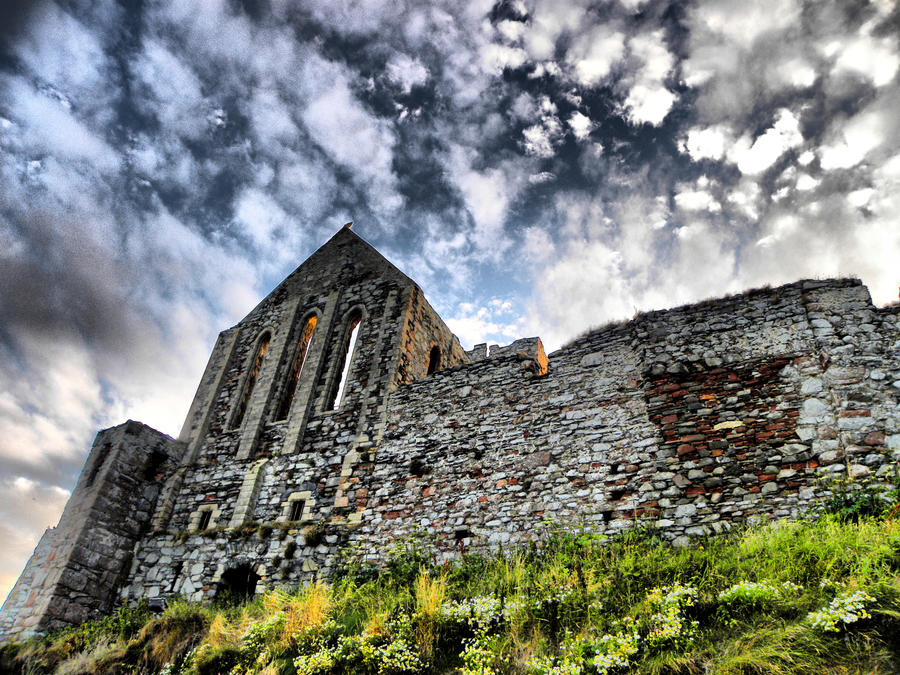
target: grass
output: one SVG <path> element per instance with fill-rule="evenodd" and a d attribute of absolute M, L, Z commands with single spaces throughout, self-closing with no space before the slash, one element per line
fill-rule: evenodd
<path fill-rule="evenodd" d="M 673 548 L 647 530 L 634 530 L 609 541 L 588 532 L 558 532 L 544 545 L 492 557 L 467 556 L 456 564 L 434 566 L 424 546 L 404 541 L 380 569 L 352 560 L 330 585 L 314 584 L 294 592 L 272 591 L 242 606 L 204 607 L 176 601 L 161 616 L 153 617 L 142 607 L 120 610 L 118 615 L 0 651 L 0 671 L 28 673 L 322 673 L 551 673 L 558 675 L 573 673 L 900 673 L 900 520 L 883 515 L 848 518 L 833 514 L 800 523 L 780 522 L 746 529 L 684 548 Z M 822 610 L 833 613 L 832 632 L 813 625 L 810 616 Z"/>

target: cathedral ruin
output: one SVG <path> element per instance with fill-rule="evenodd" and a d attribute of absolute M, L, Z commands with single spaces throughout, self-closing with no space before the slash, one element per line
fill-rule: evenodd
<path fill-rule="evenodd" d="M 885 483 L 894 479 L 900 455 L 900 305 L 877 309 L 858 279 L 807 281 L 653 313 L 588 333 L 547 357 L 538 337 L 466 351 L 426 300 L 420 288 L 348 228 L 343 228 L 253 309 L 241 322 L 219 335 L 178 439 L 133 421 L 99 432 L 59 524 L 46 531 L 0 612 L 0 642 L 46 632 L 109 611 L 119 602 L 178 594 L 196 601 L 329 577 L 345 547 L 352 546 L 374 560 L 401 536 L 424 531 L 440 557 L 521 544 L 541 536 L 547 520 L 608 533 L 647 523 L 676 545 L 754 518 L 794 517 L 822 502 L 836 480 Z"/>

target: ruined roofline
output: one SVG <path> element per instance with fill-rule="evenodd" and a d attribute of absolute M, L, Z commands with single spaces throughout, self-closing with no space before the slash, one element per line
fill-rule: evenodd
<path fill-rule="evenodd" d="M 780 296 L 791 290 L 811 290 L 825 287 L 840 288 L 865 287 L 859 278 L 852 277 L 841 277 L 829 279 L 803 279 L 776 286 L 765 286 L 748 289 L 739 293 L 727 294 L 669 308 L 638 313 L 632 319 L 615 320 L 588 330 L 546 355 L 551 361 L 555 356 L 580 347 L 583 343 L 595 340 L 602 334 L 631 333 L 638 324 L 647 321 L 658 321 L 668 315 L 672 316 L 694 312 L 708 312 L 711 308 L 722 307 L 763 296 Z M 529 351 L 529 346 L 535 343 L 544 346 L 540 337 L 517 338 L 506 345 L 491 344 L 489 348 L 487 343 L 480 343 L 465 351 L 472 362 L 442 369 L 432 375 L 444 374 L 476 366 L 484 362 L 508 356 L 516 356 L 517 352 Z M 900 312 L 900 304 L 884 308 L 890 311 Z"/>
<path fill-rule="evenodd" d="M 694 302 L 663 309 L 643 311 L 639 312 L 629 319 L 612 320 L 587 330 L 566 342 L 548 355 L 552 358 L 555 354 L 566 351 L 586 341 L 595 340 L 600 334 L 632 331 L 634 327 L 643 322 L 663 320 L 667 315 L 674 316 L 697 312 L 704 313 L 715 307 L 722 307 L 764 296 L 782 296 L 793 290 L 801 291 L 818 289 L 823 287 L 840 288 L 861 287 L 867 289 L 858 277 L 838 277 L 827 279 L 802 279 L 777 286 L 763 286 L 749 289 L 733 294 L 728 293 L 721 296 L 708 298 Z"/>
<path fill-rule="evenodd" d="M 704 309 L 714 305 L 744 300 L 759 296 L 778 294 L 789 289 L 812 290 L 827 286 L 835 288 L 846 288 L 864 286 L 861 280 L 856 277 L 837 277 L 824 279 L 801 279 L 776 286 L 765 285 L 748 289 L 734 293 L 726 293 L 720 296 L 713 296 L 700 300 L 664 309 L 640 311 L 629 321 L 635 321 L 646 318 L 655 318 L 661 315 L 672 312 L 681 312 Z"/>

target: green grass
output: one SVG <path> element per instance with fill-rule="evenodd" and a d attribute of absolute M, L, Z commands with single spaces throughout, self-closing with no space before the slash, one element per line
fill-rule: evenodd
<path fill-rule="evenodd" d="M 118 615 L 0 651 L 0 671 L 30 673 L 373 673 L 433 672 L 492 673 L 893 673 L 900 672 L 900 520 L 883 516 L 851 518 L 832 515 L 800 523 L 781 522 L 742 530 L 684 548 L 671 548 L 648 530 L 635 530 L 608 541 L 587 532 L 557 532 L 543 545 L 492 557 L 468 556 L 453 565 L 433 566 L 424 543 L 402 542 L 380 569 L 350 559 L 331 585 L 314 585 L 293 593 L 274 591 L 241 606 L 220 608 L 177 603 L 154 619 L 142 607 L 120 610 Z M 834 606 L 835 630 L 827 631 L 811 623 L 810 614 Z"/>

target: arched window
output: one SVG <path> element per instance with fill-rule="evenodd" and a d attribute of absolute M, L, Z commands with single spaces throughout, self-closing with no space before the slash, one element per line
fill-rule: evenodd
<path fill-rule="evenodd" d="M 427 375 L 430 375 L 440 369 L 441 354 L 439 347 L 435 345 L 431 348 L 427 370 Z"/>
<path fill-rule="evenodd" d="M 312 316 L 306 322 L 300 335 L 295 355 L 290 367 L 282 396 L 274 420 L 285 420 L 288 416 L 298 384 L 300 375 L 309 350 L 309 346 L 317 323 L 317 316 Z"/>
<path fill-rule="evenodd" d="M 349 375 L 349 371 L 362 317 L 360 310 L 354 310 L 349 319 L 343 344 L 341 360 L 340 361 L 339 379 L 333 388 L 328 402 L 327 409 L 331 410 L 335 410 L 339 409 L 344 393 Z"/>
<path fill-rule="evenodd" d="M 255 385 L 266 353 L 268 349 L 271 338 L 270 332 L 266 332 L 259 339 L 254 358 L 251 362 L 251 369 L 247 375 L 231 427 L 235 429 L 240 426 L 247 409 L 253 389 Z"/>

